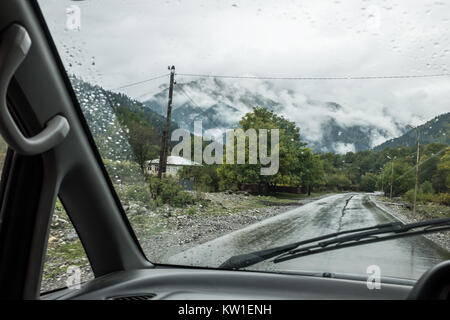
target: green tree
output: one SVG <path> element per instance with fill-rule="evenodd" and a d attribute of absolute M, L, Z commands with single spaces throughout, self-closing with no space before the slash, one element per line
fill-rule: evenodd
<path fill-rule="evenodd" d="M 217 165 L 204 165 L 202 166 L 186 166 L 181 169 L 178 173 L 179 177 L 183 179 L 187 179 L 194 178 L 195 188 L 197 191 L 208 192 L 214 192 L 219 190 L 219 178 L 217 172 Z"/>
<path fill-rule="evenodd" d="M 343 173 L 337 173 L 326 177 L 326 184 L 329 189 L 342 191 L 347 190 L 351 187 L 351 183 L 350 179 L 346 177 Z"/>
<path fill-rule="evenodd" d="M 276 115 L 272 112 L 264 108 L 255 107 L 252 112 L 246 114 L 239 123 L 243 131 L 250 129 L 254 129 L 258 131 L 262 129 L 279 129 L 279 169 L 277 173 L 273 175 L 260 175 L 261 164 L 258 156 L 257 164 L 249 164 L 249 138 L 246 136 L 245 153 L 246 164 L 236 164 L 237 150 L 236 142 L 233 141 L 231 145 L 227 145 L 226 148 L 234 148 L 235 164 L 226 164 L 219 167 L 218 172 L 223 188 L 242 183 L 256 183 L 262 185 L 285 185 L 300 186 L 306 169 L 306 160 L 310 155 L 310 151 L 300 139 L 299 129 L 294 123 L 287 120 L 283 117 Z M 268 137 L 268 145 L 267 149 L 270 153 L 271 148 L 270 141 L 272 140 Z M 259 146 L 259 137 L 257 145 Z"/>
<path fill-rule="evenodd" d="M 434 192 L 434 190 L 431 182 L 430 181 L 426 181 L 420 185 L 420 191 L 425 194 L 433 194 Z"/>
<path fill-rule="evenodd" d="M 146 175 L 146 161 L 158 158 L 161 141 L 161 135 L 154 127 L 149 124 L 143 111 L 133 111 L 125 107 L 117 107 L 117 115 L 118 119 L 128 136 L 128 140 L 131 146 L 133 153 L 133 159 L 139 166 L 143 175 Z"/>
<path fill-rule="evenodd" d="M 361 177 L 360 189 L 363 191 L 368 192 L 374 192 L 376 189 L 377 180 L 377 176 L 375 174 L 371 173 L 367 173 Z"/>
<path fill-rule="evenodd" d="M 311 151 L 309 151 L 308 156 L 304 162 L 305 169 L 302 176 L 303 185 L 307 190 L 309 196 L 314 188 L 319 188 L 323 187 L 326 183 L 325 176 L 325 172 L 323 166 L 323 162 L 320 158 L 320 155 L 313 155 Z"/>
<path fill-rule="evenodd" d="M 432 178 L 432 182 L 434 190 L 438 193 L 448 193 L 450 190 L 450 148 L 447 148 L 444 154 L 440 159 L 439 163 L 437 165 L 436 172 Z"/>
<path fill-rule="evenodd" d="M 409 163 L 405 158 L 388 162 L 384 167 L 382 174 L 384 177 L 384 188 L 385 194 L 389 194 L 391 186 L 392 184 L 392 190 L 393 196 L 398 196 L 405 193 L 410 189 L 414 187 L 415 179 L 415 173 L 414 166 Z M 392 166 L 395 168 L 392 175 Z"/>
<path fill-rule="evenodd" d="M 153 127 L 134 122 L 128 124 L 129 133 L 128 131 L 129 142 L 133 150 L 134 159 L 138 164 L 141 170 L 142 174 L 146 174 L 146 161 L 156 158 L 159 156 L 160 145 L 159 144 L 161 139 L 159 134 Z"/>

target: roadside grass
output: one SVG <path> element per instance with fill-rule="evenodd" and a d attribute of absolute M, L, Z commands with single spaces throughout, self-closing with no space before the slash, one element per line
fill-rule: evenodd
<path fill-rule="evenodd" d="M 219 192 L 215 193 L 203 193 L 197 192 L 192 196 L 197 199 L 194 204 L 189 204 L 182 208 L 173 207 L 168 205 L 157 206 L 157 207 L 151 205 L 154 215 L 139 214 L 127 215 L 131 223 L 136 232 L 147 236 L 156 234 L 166 230 L 171 227 L 160 223 L 162 219 L 175 215 L 202 216 L 215 216 L 225 214 L 239 214 L 243 212 L 251 210 L 255 213 L 261 208 L 273 206 L 299 205 L 299 201 L 323 195 L 328 192 L 318 192 L 312 193 L 309 197 L 307 194 L 273 193 L 265 195 L 259 195 L 249 194 L 245 192 L 238 192 L 231 194 L 227 194 Z M 141 206 L 145 206 L 145 203 L 140 203 Z"/>
<path fill-rule="evenodd" d="M 84 249 L 80 241 L 77 238 L 77 240 L 64 243 L 60 244 L 50 244 L 47 249 L 47 254 L 43 276 L 44 280 L 50 279 L 56 277 L 60 277 L 66 274 L 67 268 L 71 265 L 75 265 L 81 267 L 89 265 Z"/>
<path fill-rule="evenodd" d="M 312 192 L 311 195 L 305 194 L 297 194 L 281 192 L 271 193 L 267 195 L 272 198 L 276 200 L 275 201 L 292 200 L 302 200 L 306 199 L 321 196 L 330 193 L 326 191 L 322 191 L 324 192 Z"/>
<path fill-rule="evenodd" d="M 208 216 L 214 215 L 233 214 L 238 214 L 244 211 L 252 209 L 257 209 L 265 207 L 265 206 L 257 197 L 253 196 L 246 196 L 239 198 L 239 201 L 229 199 L 225 199 L 219 202 L 213 201 L 209 202 L 206 206 L 202 206 L 201 208 L 196 207 L 197 216 L 198 214 Z"/>
<path fill-rule="evenodd" d="M 417 212 L 422 215 L 426 218 L 446 218 L 450 217 L 450 207 L 439 204 L 432 203 L 428 203 L 426 204 L 417 204 L 416 211 Z"/>
<path fill-rule="evenodd" d="M 416 214 L 414 217 L 413 210 L 413 204 L 400 198 L 396 198 L 390 199 L 382 195 L 379 199 L 387 205 L 391 204 L 395 205 L 401 209 L 409 218 L 414 218 L 420 220 L 432 219 L 439 218 L 446 218 L 450 217 L 450 206 L 440 204 L 431 202 L 425 203 L 417 202 L 416 207 Z"/>
<path fill-rule="evenodd" d="M 169 229 L 170 229 L 170 226 L 164 223 L 162 215 L 160 216 L 151 216 L 146 213 L 137 214 L 129 215 L 128 218 L 132 226 L 135 233 L 138 238 L 144 238 L 152 236 L 160 233 Z"/>
<path fill-rule="evenodd" d="M 87 256 L 81 243 L 60 201 L 57 200 L 52 220 L 47 248 L 44 265 L 42 278 L 43 282 L 43 286 L 47 289 L 55 289 L 62 285 L 61 282 L 67 275 L 67 268 L 72 265 L 79 267 L 85 271 L 85 275 L 92 274 Z M 50 287 L 46 286 L 46 281 L 51 281 Z"/>
<path fill-rule="evenodd" d="M 190 206 L 186 209 L 178 210 L 178 213 L 194 214 L 198 216 L 209 216 L 213 215 L 215 216 L 225 214 L 239 214 L 246 211 L 253 210 L 252 213 L 258 214 L 257 209 L 274 206 L 284 206 L 291 205 L 293 206 L 300 205 L 298 201 L 319 196 L 326 194 L 328 192 L 322 192 L 312 193 L 310 197 L 306 194 L 274 193 L 263 195 L 256 195 L 238 192 L 219 201 L 215 200 L 216 201 L 207 200 L 209 201 L 203 201 L 201 205 L 197 204 Z M 215 193 L 216 195 L 220 195 L 222 193 Z"/>

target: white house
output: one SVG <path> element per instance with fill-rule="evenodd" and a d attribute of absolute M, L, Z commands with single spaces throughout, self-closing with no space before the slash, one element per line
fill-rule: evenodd
<path fill-rule="evenodd" d="M 178 170 L 179 170 L 183 167 L 188 166 L 198 166 L 202 165 L 198 163 L 179 156 L 168 156 L 167 159 L 166 172 L 166 176 L 173 176 L 177 174 Z M 147 161 L 147 172 L 152 175 L 156 175 L 158 174 L 159 164 L 159 158 Z"/>

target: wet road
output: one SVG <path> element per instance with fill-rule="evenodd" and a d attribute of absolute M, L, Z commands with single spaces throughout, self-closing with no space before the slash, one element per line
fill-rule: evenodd
<path fill-rule="evenodd" d="M 396 220 L 392 216 L 377 207 L 368 194 L 355 193 L 334 195 L 318 200 L 213 240 L 178 254 L 169 258 L 169 263 L 213 267 L 217 267 L 231 256 L 290 243 L 342 230 L 364 227 Z M 435 244 L 422 236 L 415 236 L 406 238 L 341 249 L 303 257 L 275 264 L 269 261 L 261 262 L 247 269 L 258 270 L 317 272 L 328 272 L 346 274 L 366 275 L 368 265 L 376 265 L 380 267 L 382 277 L 396 277 L 410 279 L 417 279 L 429 268 L 439 262 L 450 258 L 450 253 Z"/>

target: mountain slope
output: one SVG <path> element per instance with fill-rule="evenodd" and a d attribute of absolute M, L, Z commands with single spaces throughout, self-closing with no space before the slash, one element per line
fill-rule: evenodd
<path fill-rule="evenodd" d="M 418 126 L 418 129 L 420 133 L 420 144 L 426 144 L 436 142 L 447 144 L 450 144 L 450 113 L 445 113 L 434 118 L 422 125 Z M 403 135 L 399 137 L 389 140 L 375 147 L 374 150 L 381 150 L 389 147 L 404 146 L 412 147 L 416 145 L 416 129 L 411 129 Z"/>
<path fill-rule="evenodd" d="M 120 124 L 117 118 L 118 108 L 123 107 L 129 109 L 132 113 L 143 114 L 147 123 L 161 133 L 165 129 L 166 118 L 160 115 L 146 107 L 140 102 L 120 93 L 116 93 L 106 90 L 99 86 L 93 85 L 71 75 L 70 80 L 78 99 L 81 108 L 89 126 L 91 132 L 102 156 L 111 160 L 126 160 L 132 158 L 132 153 L 130 145 L 128 141 L 127 129 Z M 178 125 L 173 121 L 171 125 L 171 130 L 177 129 Z"/>

